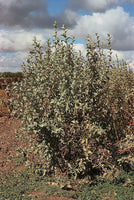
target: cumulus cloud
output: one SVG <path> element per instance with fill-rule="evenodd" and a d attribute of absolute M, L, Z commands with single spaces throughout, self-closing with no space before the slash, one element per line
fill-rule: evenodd
<path fill-rule="evenodd" d="M 4 30 L 4 29 L 0 31 L 0 52 L 11 52 L 24 51 L 30 48 L 33 41 L 34 36 L 38 37 L 37 38 L 37 40 L 41 41 L 43 44 L 44 40 L 43 34 L 39 33 L 36 31 L 17 30 Z"/>
<path fill-rule="evenodd" d="M 69 0 L 69 7 L 75 10 L 83 10 L 87 12 L 103 12 L 109 9 L 114 7 L 116 4 L 117 6 L 118 0 L 84 0 L 80 1 L 76 0 Z"/>
<path fill-rule="evenodd" d="M 117 7 L 116 9 L 112 9 L 107 11 L 104 13 L 93 13 L 93 15 L 92 16 L 88 15 L 81 16 L 79 20 L 78 19 L 77 24 L 72 30 L 72 34 L 79 38 L 86 38 L 88 34 L 92 35 L 92 36 L 97 32 L 101 37 L 104 41 L 106 38 L 108 33 L 110 33 L 112 37 L 112 48 L 114 48 L 116 50 L 134 50 L 134 22 L 133 24 L 134 18 L 130 17 L 129 14 L 124 11 L 122 7 Z"/>

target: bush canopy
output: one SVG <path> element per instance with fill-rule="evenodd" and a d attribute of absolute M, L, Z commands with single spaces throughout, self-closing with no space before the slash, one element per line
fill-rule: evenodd
<path fill-rule="evenodd" d="M 131 124 L 134 113 L 133 105 L 134 91 L 134 73 L 128 66 L 125 61 L 112 60 L 111 38 L 108 34 L 108 43 L 109 49 L 108 54 L 105 54 L 98 35 L 96 33 L 96 41 L 92 41 L 89 35 L 87 38 L 86 45 L 86 55 L 84 58 L 81 53 L 74 50 L 75 37 L 68 37 L 64 24 L 62 28 L 63 32 L 61 36 L 58 36 L 57 23 L 54 23 L 55 30 L 53 38 L 47 40 L 45 47 L 45 52 L 38 41 L 34 38 L 33 46 L 30 50 L 26 63 L 23 63 L 23 80 L 18 83 L 14 83 L 13 91 L 10 100 L 10 104 L 13 108 L 12 115 L 22 119 L 22 130 L 27 132 L 31 135 L 35 136 L 38 145 L 34 146 L 36 150 L 44 160 L 43 169 L 43 174 L 54 172 L 58 168 L 62 172 L 76 177 L 88 174 L 103 174 L 108 170 L 112 169 L 116 162 L 114 144 L 133 132 Z"/>

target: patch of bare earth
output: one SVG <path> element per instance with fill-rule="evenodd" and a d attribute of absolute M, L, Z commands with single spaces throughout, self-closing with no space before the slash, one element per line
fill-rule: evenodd
<path fill-rule="evenodd" d="M 9 174 L 14 170 L 18 168 L 18 170 L 24 168 L 24 166 L 20 166 L 18 167 L 14 165 L 14 161 L 13 158 L 16 157 L 16 150 L 21 143 L 21 142 L 16 139 L 15 133 L 15 129 L 18 129 L 20 125 L 20 122 L 17 120 L 12 118 L 6 117 L 0 117 L 0 176 L 1 176 L 6 173 L 10 173 Z"/>

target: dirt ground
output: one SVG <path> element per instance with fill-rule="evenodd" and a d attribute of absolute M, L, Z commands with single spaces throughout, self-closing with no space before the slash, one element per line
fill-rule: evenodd
<path fill-rule="evenodd" d="M 25 147 L 27 144 L 22 140 L 18 139 L 14 131 L 18 129 L 20 125 L 20 121 L 9 116 L 9 114 L 6 109 L 6 114 L 4 114 L 5 112 L 5 107 L 2 106 L 0 112 L 1 110 L 0 123 L 0 183 L 1 181 L 1 177 L 5 174 L 10 174 L 14 173 L 14 171 L 18 170 L 22 170 L 26 167 L 23 164 L 18 166 L 17 167 L 14 163 L 14 159 L 11 159 L 17 156 L 16 151 L 17 148 L 21 147 Z M 51 196 L 41 200 L 75 200 L 71 198 Z M 0 99 L 8 100 L 6 99 L 8 98 L 6 95 L 4 91 L 5 90 L 0 90 Z M 36 192 L 33 191 L 34 195 L 35 195 L 38 197 L 42 196 L 41 195 L 40 193 Z"/>
<path fill-rule="evenodd" d="M 13 169 L 14 171 L 14 164 L 11 158 L 15 156 L 16 156 L 16 147 L 20 144 L 18 144 L 16 139 L 15 136 L 15 129 L 19 127 L 19 123 L 17 121 L 7 117 L 0 117 L 0 175 L 4 173 L 10 173 Z"/>

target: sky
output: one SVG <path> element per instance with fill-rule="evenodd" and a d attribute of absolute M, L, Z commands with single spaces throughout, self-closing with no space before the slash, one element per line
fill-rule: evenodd
<path fill-rule="evenodd" d="M 29 48 L 31 48 L 32 41 L 35 35 L 42 45 L 45 45 L 46 40 L 49 36 L 51 38 L 54 33 L 54 29 L 53 25 L 55 20 L 59 23 L 58 24 L 59 29 L 64 23 L 69 30 L 69 34 L 74 35 L 76 40 L 74 48 L 77 50 L 81 50 L 84 56 L 86 51 L 85 46 L 85 41 L 88 34 L 94 39 L 96 32 L 104 42 L 106 40 L 108 32 L 112 38 L 112 43 L 113 55 L 117 54 L 120 60 L 124 59 L 131 67 L 134 71 L 134 0 L 0 0 L 0 72 L 8 71 L 13 72 L 21 71 L 21 65 L 24 60 L 25 63 Z"/>

